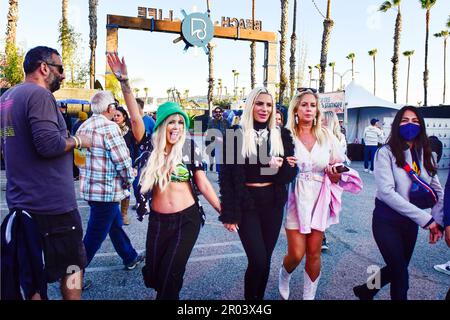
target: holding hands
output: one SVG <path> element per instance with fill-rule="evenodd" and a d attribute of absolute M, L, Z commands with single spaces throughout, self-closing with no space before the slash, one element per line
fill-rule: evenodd
<path fill-rule="evenodd" d="M 232 232 L 236 232 L 240 229 L 239 228 L 237 224 L 232 224 L 224 223 L 224 227 L 229 231 Z"/>
<path fill-rule="evenodd" d="M 429 238 L 429 242 L 430 244 L 434 244 L 441 239 L 443 235 L 439 228 L 439 226 L 436 222 L 432 222 L 427 228 L 430 232 Z M 447 238 L 447 235 L 446 236 Z M 448 242 L 447 243 L 448 245 Z"/>
<path fill-rule="evenodd" d="M 283 163 L 283 158 L 281 157 L 272 157 L 269 163 L 270 168 L 275 169 L 277 169 L 281 167 Z"/>
<path fill-rule="evenodd" d="M 295 167 L 297 163 L 297 158 L 294 156 L 289 156 L 287 157 L 286 158 L 286 159 L 288 163 L 291 167 Z"/>

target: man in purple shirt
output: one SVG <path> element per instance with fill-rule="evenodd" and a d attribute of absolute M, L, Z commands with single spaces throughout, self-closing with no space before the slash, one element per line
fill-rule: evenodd
<path fill-rule="evenodd" d="M 86 266 L 86 256 L 82 238 L 83 233 L 80 215 L 78 211 L 72 174 L 73 148 L 90 147 L 91 139 L 86 136 L 69 137 L 66 125 L 52 93 L 58 90 L 65 77 L 61 56 L 55 49 L 41 46 L 32 49 L 26 54 L 23 65 L 26 77 L 24 82 L 8 90 L 0 99 L 1 123 L 1 141 L 5 159 L 7 183 L 6 198 L 10 213 L 2 222 L 2 231 L 6 229 L 6 243 L 2 243 L 2 289 L 4 289 L 4 280 L 15 279 L 8 288 L 24 291 L 23 284 L 35 281 L 29 274 L 21 272 L 21 266 L 25 264 L 36 274 L 42 274 L 44 282 L 60 281 L 63 299 L 81 299 L 81 270 Z M 39 282 L 28 286 L 18 299 L 45 299 L 47 294 Z M 25 225 L 32 226 L 32 233 L 37 235 L 39 245 L 35 250 L 19 257 L 26 257 L 19 260 L 16 255 L 31 249 L 25 243 L 30 241 L 28 232 L 23 232 Z M 18 276 L 4 273 L 17 272 L 3 261 L 8 261 L 17 265 Z M 6 246 L 14 244 L 15 252 Z M 14 286 L 14 281 L 21 284 Z"/>

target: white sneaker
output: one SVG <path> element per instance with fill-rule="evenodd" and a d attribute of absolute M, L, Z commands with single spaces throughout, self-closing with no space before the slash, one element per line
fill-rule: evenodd
<path fill-rule="evenodd" d="M 303 300 L 314 300 L 319 281 L 320 280 L 321 274 L 319 274 L 319 275 L 314 282 L 312 281 L 306 271 L 305 269 L 304 271 L 304 285 L 303 296 Z"/>
<path fill-rule="evenodd" d="M 372 172 L 370 169 L 369 174 L 373 174 L 373 170 Z"/>
<path fill-rule="evenodd" d="M 284 300 L 288 300 L 290 292 L 289 283 L 291 278 L 291 274 L 287 272 L 283 264 L 282 265 L 279 272 L 279 286 L 278 284 L 280 294 L 283 299 Z"/>
<path fill-rule="evenodd" d="M 450 275 L 450 261 L 447 261 L 449 262 L 443 264 L 437 265 L 434 266 L 434 269 L 439 272 L 446 273 L 444 274 Z"/>
<path fill-rule="evenodd" d="M 368 169 L 364 169 L 364 173 L 365 171 L 366 173 L 370 171 Z"/>

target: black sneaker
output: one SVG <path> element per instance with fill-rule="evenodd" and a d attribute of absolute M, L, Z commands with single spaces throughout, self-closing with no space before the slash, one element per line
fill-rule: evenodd
<path fill-rule="evenodd" d="M 323 238 L 321 249 L 321 251 L 325 251 L 329 250 L 329 246 L 327 241 L 326 238 Z"/>
<path fill-rule="evenodd" d="M 126 271 L 127 270 L 131 270 L 135 269 L 137 265 L 143 261 L 145 259 L 145 255 L 143 254 L 138 254 L 136 258 L 130 263 L 125 266 Z"/>

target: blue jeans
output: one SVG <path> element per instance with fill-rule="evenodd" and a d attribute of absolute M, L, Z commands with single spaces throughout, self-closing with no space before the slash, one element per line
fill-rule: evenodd
<path fill-rule="evenodd" d="M 366 146 L 368 145 L 364 146 L 364 168 L 367 169 L 368 169 L 369 165 L 368 163 L 370 158 L 371 165 L 370 168 L 371 171 L 375 170 L 374 169 L 374 157 L 376 152 L 378 148 L 378 146 Z"/>
<path fill-rule="evenodd" d="M 89 264 L 100 247 L 102 243 L 106 238 L 108 234 L 115 249 L 118 254 L 122 259 L 124 265 L 128 265 L 135 260 L 138 254 L 133 247 L 128 237 L 122 228 L 123 222 L 118 202 L 97 202 L 89 201 L 90 211 L 90 215 L 85 236 L 83 240 L 85 246 L 87 258 L 87 266 Z"/>

